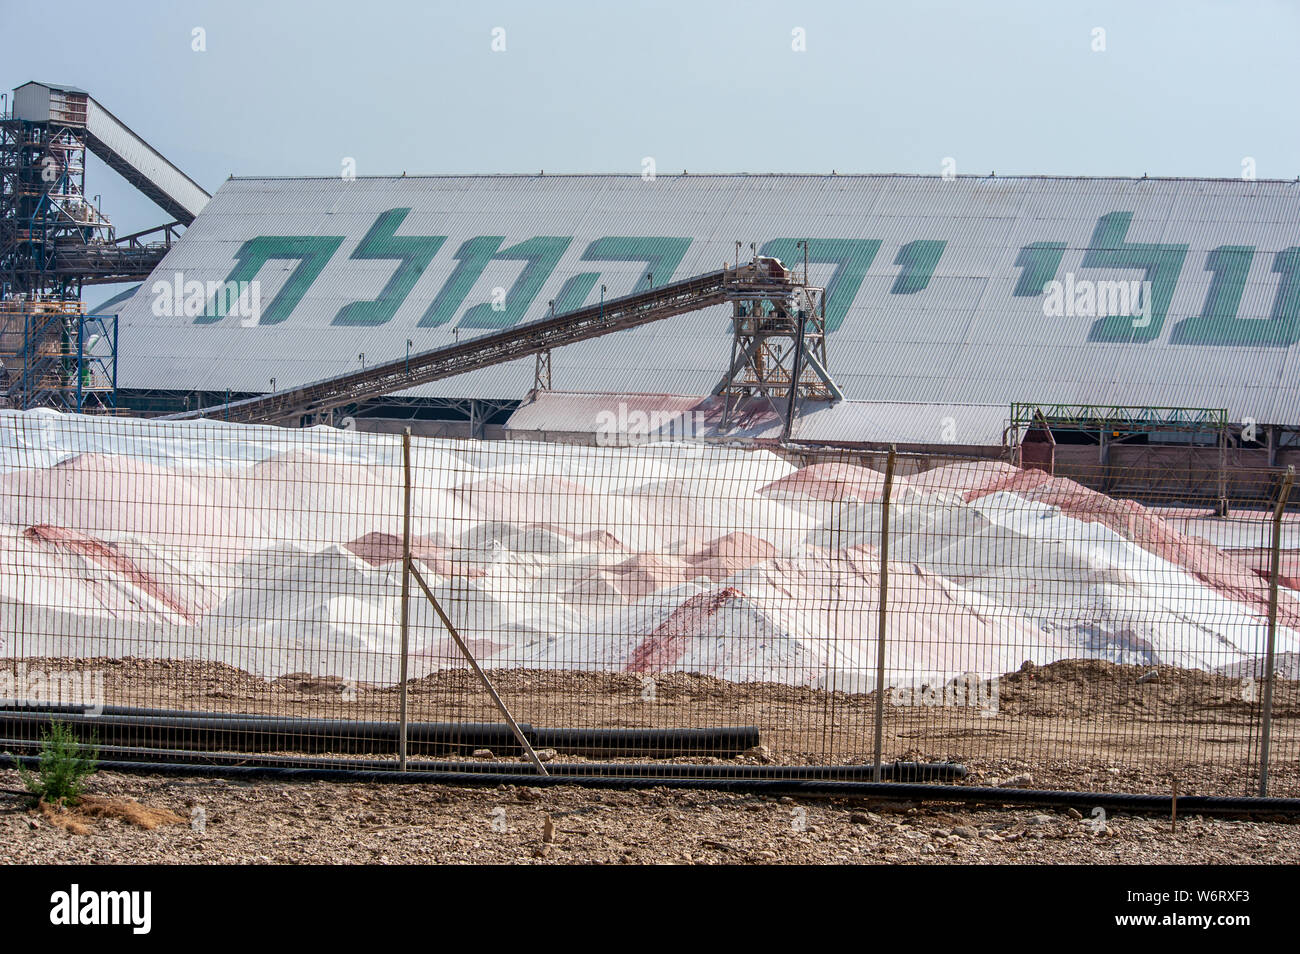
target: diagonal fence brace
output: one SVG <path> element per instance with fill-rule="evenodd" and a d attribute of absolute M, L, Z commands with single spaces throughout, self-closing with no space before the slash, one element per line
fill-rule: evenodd
<path fill-rule="evenodd" d="M 408 554 L 405 560 L 407 571 L 416 582 L 450 634 L 457 646 L 476 674 L 517 740 L 536 768 L 540 775 L 545 776 L 549 774 L 533 747 L 521 729 L 485 672 L 481 668 L 472 652 L 462 638 L 434 594 Z"/>

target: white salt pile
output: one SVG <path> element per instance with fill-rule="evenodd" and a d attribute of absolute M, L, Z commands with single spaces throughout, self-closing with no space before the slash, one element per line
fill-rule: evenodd
<path fill-rule="evenodd" d="M 861 692 L 874 687 L 880 583 L 881 473 L 838 462 L 797 468 L 771 451 L 679 445 L 617 449 L 416 439 L 413 448 L 413 555 L 459 630 L 485 666 L 640 672 L 679 671 Z M 2 412 L 0 420 L 0 652 L 7 656 L 131 656 L 220 661 L 267 678 L 300 671 L 383 685 L 398 679 L 402 484 L 400 438 L 320 428 L 301 430 Z M 1133 503 L 1112 500 L 1071 483 L 995 462 L 970 462 L 897 478 L 891 504 L 885 671 L 889 686 L 935 685 L 968 672 L 992 678 L 1022 665 L 1078 657 L 1234 671 L 1258 667 L 1266 632 L 1267 588 L 1247 566 Z M 413 587 L 410 674 L 464 664 L 432 609 Z M 1300 654 L 1300 601 L 1282 592 L 1278 654 Z"/>

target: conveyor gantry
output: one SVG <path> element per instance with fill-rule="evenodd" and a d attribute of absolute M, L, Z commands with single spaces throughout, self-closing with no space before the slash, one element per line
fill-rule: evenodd
<path fill-rule="evenodd" d="M 298 423 L 339 407 L 536 354 L 570 344 L 736 300 L 790 301 L 807 288 L 776 260 L 759 256 L 754 261 L 613 299 L 451 345 L 291 389 L 173 415 L 167 419 L 210 418 L 248 423 Z"/>

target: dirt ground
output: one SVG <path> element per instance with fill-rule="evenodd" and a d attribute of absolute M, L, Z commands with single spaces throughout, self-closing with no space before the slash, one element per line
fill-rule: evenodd
<path fill-rule="evenodd" d="M 1300 819 L 1191 817 L 1095 816 L 1084 801 L 1080 811 L 836 798 L 787 798 L 652 787 L 620 791 L 571 786 L 462 788 L 428 784 L 248 781 L 99 772 L 87 792 L 109 800 L 137 800 L 163 818 L 173 811 L 181 820 L 148 830 L 127 820 L 130 810 L 82 820 L 70 830 L 17 794 L 19 779 L 6 765 L 0 778 L 0 863 L 188 863 L 974 863 L 1300 863 Z M 1072 790 L 1196 794 L 1253 795 L 1259 754 L 1259 698 L 1243 680 L 1200 672 L 1074 661 L 1021 669 L 998 680 L 996 705 L 885 705 L 885 758 L 959 762 L 969 770 L 962 784 Z M 637 674 L 505 671 L 492 677 L 520 721 L 548 727 L 756 727 L 765 750 L 736 758 L 678 756 L 688 761 L 738 764 L 851 764 L 871 761 L 876 697 L 769 684 L 735 684 L 692 674 L 662 674 L 650 684 Z M 387 721 L 396 718 L 398 690 L 295 675 L 270 682 L 209 662 L 128 660 L 25 660 L 26 669 L 100 671 L 107 703 L 132 706 Z M 413 721 L 499 721 L 486 696 L 468 671 L 445 671 L 414 682 L 409 689 Z M 1300 797 L 1300 683 L 1279 680 L 1275 694 L 1271 794 Z M 519 761 L 501 752 L 481 759 Z"/>
<path fill-rule="evenodd" d="M 494 863 L 847 864 L 1300 864 L 1300 823 L 1184 816 L 1173 827 L 1168 817 L 1116 815 L 1105 820 L 1076 812 L 964 807 L 952 804 L 762 797 L 704 791 L 602 791 L 569 787 L 538 789 L 510 786 L 482 789 L 410 784 L 256 783 L 101 773 L 93 778 L 87 791 L 109 798 L 128 798 L 191 820 L 150 830 L 117 818 L 94 819 L 80 835 L 53 824 L 18 797 L 0 796 L 0 863 L 205 864 Z M 0 772 L 0 787 L 17 788 L 16 772 Z"/>
<path fill-rule="evenodd" d="M 1258 783 L 1261 696 L 1258 685 L 1242 679 L 1171 667 L 1124 666 L 1093 660 L 1069 660 L 1042 667 L 1029 665 L 998 679 L 996 699 L 968 699 L 965 705 L 930 705 L 919 695 L 901 700 L 887 692 L 883 735 L 885 760 L 956 761 L 969 769 L 965 784 L 996 786 L 1023 775 L 1022 787 L 1137 793 L 1168 794 L 1176 784 L 1181 794 L 1253 795 Z M 853 764 L 873 761 L 876 695 L 833 692 L 769 683 L 732 683 L 699 674 L 657 674 L 651 682 L 635 673 L 508 670 L 490 674 L 518 721 L 542 727 L 659 728 L 753 726 L 775 764 Z M 337 680 L 292 674 L 269 682 L 223 664 L 138 659 L 66 660 L 32 659 L 0 663 L 33 670 L 99 672 L 106 703 L 128 706 L 388 722 L 397 720 L 398 691 L 395 687 L 347 686 Z M 411 721 L 501 723 L 474 674 L 462 669 L 442 671 L 410 683 L 409 706 Z M 1300 681 L 1278 679 L 1274 695 L 1269 794 L 1300 798 Z"/>

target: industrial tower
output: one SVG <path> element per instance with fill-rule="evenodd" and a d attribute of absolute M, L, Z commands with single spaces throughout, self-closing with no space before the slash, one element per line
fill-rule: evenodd
<path fill-rule="evenodd" d="M 144 280 L 163 258 L 180 228 L 190 223 L 210 196 L 102 107 L 84 89 L 31 82 L 0 99 L 0 403 L 19 409 L 48 406 L 80 411 L 111 409 L 115 404 L 118 333 L 115 316 L 86 315 L 81 300 L 83 286 Z M 86 157 L 89 150 L 162 208 L 173 220 L 154 229 L 120 237 L 86 189 Z"/>

